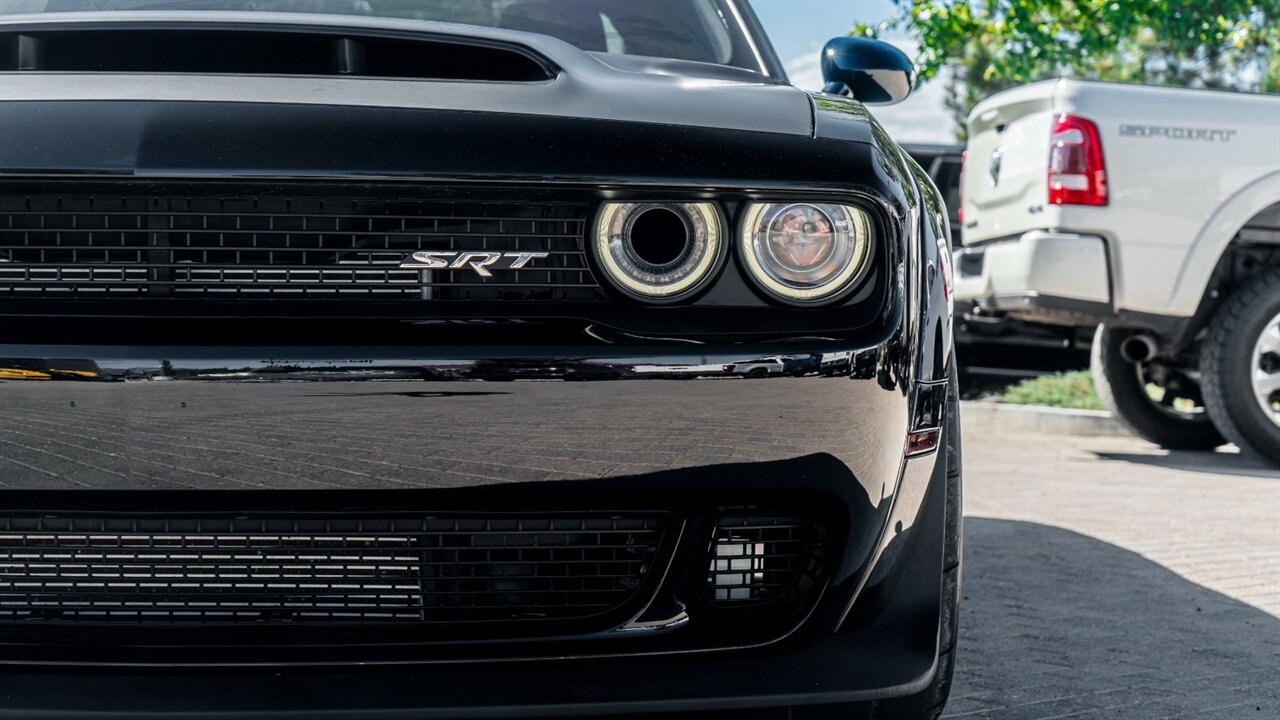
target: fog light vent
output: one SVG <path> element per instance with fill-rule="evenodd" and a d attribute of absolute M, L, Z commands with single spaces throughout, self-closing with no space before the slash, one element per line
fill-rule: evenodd
<path fill-rule="evenodd" d="M 714 546 L 714 554 L 709 581 L 714 592 L 713 599 L 719 601 L 753 600 L 765 583 L 764 562 L 767 547 L 765 543 L 754 543 L 743 537 L 719 537 Z"/>
<path fill-rule="evenodd" d="M 813 522 L 787 516 L 750 513 L 727 512 L 719 519 L 710 552 L 706 588 L 708 600 L 717 605 L 746 605 L 771 603 L 792 598 L 801 594 L 814 584 L 822 552 L 820 527 Z"/>

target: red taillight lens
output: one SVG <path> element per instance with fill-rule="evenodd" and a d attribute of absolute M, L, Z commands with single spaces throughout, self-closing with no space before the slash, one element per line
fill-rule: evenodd
<path fill-rule="evenodd" d="M 1062 113 L 1057 119 L 1051 137 L 1048 177 L 1048 203 L 1057 205 L 1068 204 L 1098 206 L 1106 205 L 1108 201 L 1107 180 L 1100 139 L 1096 125 L 1090 121 Z"/>
<path fill-rule="evenodd" d="M 964 219 L 963 201 L 964 195 L 964 188 L 965 170 L 967 166 L 967 159 L 969 154 L 968 150 L 963 150 L 961 158 L 961 168 L 959 176 L 959 181 L 958 200 L 961 206 L 957 211 L 957 217 L 960 224 L 963 225 Z"/>

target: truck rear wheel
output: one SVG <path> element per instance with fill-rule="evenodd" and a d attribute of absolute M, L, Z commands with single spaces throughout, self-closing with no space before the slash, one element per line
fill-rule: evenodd
<path fill-rule="evenodd" d="M 1210 450 L 1226 443 L 1200 399 L 1200 391 L 1193 380 L 1181 372 L 1171 372 L 1168 367 L 1158 365 L 1158 361 L 1135 363 L 1128 360 L 1121 354 L 1121 343 L 1138 331 L 1099 325 L 1092 347 L 1091 368 L 1098 396 L 1119 421 L 1140 437 L 1168 449 Z"/>
<path fill-rule="evenodd" d="M 1205 400 L 1214 421 L 1226 437 L 1246 452 L 1252 452 L 1280 465 L 1280 268 L 1274 268 L 1255 277 L 1227 300 L 1211 323 L 1208 336 L 1202 345 L 1201 365 Z"/>

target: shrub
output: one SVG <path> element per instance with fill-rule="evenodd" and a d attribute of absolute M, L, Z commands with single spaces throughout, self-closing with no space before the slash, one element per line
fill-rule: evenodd
<path fill-rule="evenodd" d="M 1082 370 L 1027 379 L 1007 388 L 1001 399 L 1005 403 L 1027 405 L 1031 404 L 1073 409 L 1100 410 L 1104 409 L 1095 391 L 1090 371 Z"/>

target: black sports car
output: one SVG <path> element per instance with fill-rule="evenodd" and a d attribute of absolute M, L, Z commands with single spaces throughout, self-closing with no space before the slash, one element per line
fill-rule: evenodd
<path fill-rule="evenodd" d="M 6 0 L 0 7 L 0 551 L 0 717 L 392 718 L 554 716 L 710 710 L 741 716 L 931 718 L 940 713 L 952 674 L 960 568 L 960 440 L 952 359 L 947 212 L 927 175 L 892 142 L 862 103 L 900 101 L 911 89 L 911 65 L 899 51 L 870 39 L 836 38 L 823 50 L 826 94 L 792 88 L 745 0 Z"/>

